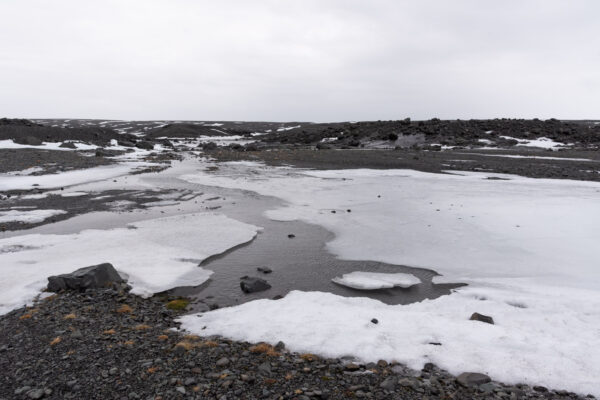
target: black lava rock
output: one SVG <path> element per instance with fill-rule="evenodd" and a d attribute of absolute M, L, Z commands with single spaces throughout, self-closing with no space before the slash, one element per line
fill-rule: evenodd
<path fill-rule="evenodd" d="M 94 288 L 102 288 L 114 283 L 120 283 L 124 281 L 110 263 L 105 263 L 97 265 L 81 268 L 71 273 L 55 276 L 48 277 L 48 291 L 55 292 L 68 289 L 73 290 L 82 290 Z"/>
<path fill-rule="evenodd" d="M 470 320 L 473 320 L 482 322 L 490 324 L 494 324 L 494 321 L 492 317 L 477 313 L 478 312 L 476 312 L 471 315 Z"/>

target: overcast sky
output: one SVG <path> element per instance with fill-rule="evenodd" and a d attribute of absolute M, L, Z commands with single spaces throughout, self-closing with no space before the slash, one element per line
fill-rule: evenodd
<path fill-rule="evenodd" d="M 61 118 L 318 121 L 397 119 L 527 117 L 578 119 L 600 117 L 600 0 L 489 0 L 413 0 L 292 0 L 288 1 L 210 0 L 0 0 L 0 117 Z"/>

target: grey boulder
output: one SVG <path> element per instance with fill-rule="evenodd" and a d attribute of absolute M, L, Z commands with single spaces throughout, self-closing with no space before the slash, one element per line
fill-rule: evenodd
<path fill-rule="evenodd" d="M 464 372 L 457 376 L 456 381 L 463 386 L 468 387 L 473 386 L 477 386 L 491 382 L 491 378 L 485 374 L 469 372 Z"/>
<path fill-rule="evenodd" d="M 114 267 L 109 263 L 105 263 L 97 265 L 81 268 L 71 273 L 48 277 L 48 291 L 53 292 L 57 292 L 61 290 L 82 290 L 96 288 L 103 288 L 115 283 L 121 283 L 123 280 Z"/>
<path fill-rule="evenodd" d="M 253 277 L 243 277 L 240 283 L 240 286 L 243 292 L 248 293 L 253 293 L 266 290 L 272 287 L 267 281 L 262 279 Z"/>

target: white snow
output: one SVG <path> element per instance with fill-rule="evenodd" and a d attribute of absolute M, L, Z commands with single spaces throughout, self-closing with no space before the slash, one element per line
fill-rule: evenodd
<path fill-rule="evenodd" d="M 332 279 L 332 282 L 355 289 L 366 290 L 371 290 L 398 287 L 406 288 L 421 283 L 420 279 L 411 274 L 403 273 L 380 273 L 370 272 L 356 271 Z"/>
<path fill-rule="evenodd" d="M 8 174 L 0 174 L 0 191 L 5 191 L 21 189 L 30 189 L 34 187 L 43 188 L 47 188 L 66 187 L 86 182 L 102 180 L 113 178 L 127 174 L 134 169 L 144 164 L 141 163 L 122 163 L 114 165 L 103 166 L 86 169 L 68 171 L 57 174 L 49 174 L 33 176 L 16 176 Z"/>
<path fill-rule="evenodd" d="M 490 145 L 494 143 L 492 140 L 486 139 L 478 139 L 478 143 L 479 142 L 489 145 Z"/>
<path fill-rule="evenodd" d="M 206 258 L 253 239 L 259 228 L 226 217 L 220 214 L 198 213 L 135 222 L 124 228 L 106 230 L 85 230 L 79 233 L 62 235 L 48 234 L 32 234 L 0 239 L 0 271 L 2 275 L 0 282 L 0 315 L 22 305 L 34 298 L 46 285 L 48 276 L 71 272 L 76 269 L 105 262 L 111 262 L 116 269 L 127 274 L 134 293 L 145 296 L 181 285 L 199 285 L 207 280 L 212 272 L 199 267 L 199 263 Z"/>
<path fill-rule="evenodd" d="M 73 142 L 77 149 L 63 148 L 59 146 L 63 143 L 61 142 L 43 142 L 43 144 L 38 146 L 18 144 L 10 139 L 5 140 L 0 140 L 0 149 L 15 149 L 32 148 L 44 150 L 72 151 L 79 150 L 92 150 L 97 148 L 98 146 L 77 142 Z"/>
<path fill-rule="evenodd" d="M 296 125 L 298 126 L 281 127 L 277 129 L 277 133 L 278 132 L 288 131 L 294 129 L 299 128 L 302 126 L 300 125 Z"/>
<path fill-rule="evenodd" d="M 35 173 L 44 171 L 44 168 L 40 167 L 31 167 L 26 169 L 18 171 L 12 171 L 5 173 L 8 175 L 19 176 L 30 175 Z"/>
<path fill-rule="evenodd" d="M 600 183 L 563 180 L 534 179 L 498 174 L 511 180 L 488 180 L 489 173 L 432 174 L 408 170 L 363 170 L 311 171 L 247 164 L 219 164 L 219 170 L 210 174 L 200 171 L 182 178 L 195 183 L 248 190 L 286 200 L 286 206 L 266 212 L 268 217 L 281 221 L 299 220 L 324 226 L 336 235 L 326 248 L 338 257 L 353 260 L 370 260 L 432 269 L 444 275 L 443 280 L 470 284 L 452 295 L 407 306 L 389 306 L 374 300 L 338 297 L 330 294 L 295 292 L 278 301 L 262 300 L 183 319 L 185 328 L 202 335 L 221 334 L 233 338 L 254 341 L 283 341 L 292 349 L 334 356 L 355 355 L 366 360 L 393 359 L 418 367 L 429 360 L 452 372 L 477 371 L 490 373 L 493 378 L 511 383 L 525 382 L 599 395 L 600 357 L 600 272 L 597 266 L 600 253 L 597 241 L 600 223 Z M 467 320 L 474 311 L 490 315 L 497 321 L 494 326 Z M 351 213 L 329 213 L 331 209 L 352 209 Z M 382 321 L 377 326 L 368 322 L 374 317 Z M 442 342 L 443 346 L 430 346 L 429 342 Z"/>
<path fill-rule="evenodd" d="M 549 149 L 554 149 L 567 146 L 567 144 L 553 141 L 552 139 L 546 137 L 542 137 L 535 139 L 524 139 L 516 138 L 508 136 L 499 136 L 502 138 L 511 140 L 515 140 L 518 142 L 517 146 L 534 147 Z"/>
<path fill-rule="evenodd" d="M 458 153 L 458 152 L 454 154 L 473 155 L 492 157 L 518 158 L 543 159 L 549 160 L 572 161 L 577 161 L 592 162 L 597 160 L 582 158 L 559 157 L 545 156 L 521 155 L 495 154 L 479 153 Z M 455 159 L 450 161 L 456 161 Z M 473 159 L 469 161 L 474 161 Z"/>
<path fill-rule="evenodd" d="M 43 209 L 37 209 L 39 210 L 23 211 L 12 210 L 10 211 L 0 211 L 0 223 L 8 222 L 12 222 L 33 223 L 41 222 L 53 216 L 58 215 L 64 214 L 67 212 L 63 210 Z"/>

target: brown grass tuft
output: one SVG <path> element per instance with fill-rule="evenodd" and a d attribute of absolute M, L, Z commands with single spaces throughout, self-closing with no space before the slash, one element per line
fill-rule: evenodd
<path fill-rule="evenodd" d="M 200 340 L 200 337 L 196 335 L 185 335 L 184 338 L 186 340 L 192 341 L 196 341 Z"/>
<path fill-rule="evenodd" d="M 158 340 L 168 340 L 168 336 L 166 335 L 159 335 L 158 338 Z"/>
<path fill-rule="evenodd" d="M 103 331 L 103 334 L 111 335 L 116 333 L 115 329 L 110 329 Z"/>
<path fill-rule="evenodd" d="M 62 318 L 66 320 L 75 319 L 76 317 L 77 316 L 73 313 L 71 313 L 66 315 Z"/>
<path fill-rule="evenodd" d="M 135 330 L 139 330 L 138 331 L 151 329 L 151 326 L 144 324 L 139 324 L 134 327 Z"/>
<path fill-rule="evenodd" d="M 310 353 L 305 353 L 300 355 L 300 358 L 306 361 L 312 362 L 317 360 L 319 359 L 318 356 L 315 355 Z"/>
<path fill-rule="evenodd" d="M 182 341 L 178 343 L 177 342 L 176 347 L 181 347 L 188 351 L 198 346 L 196 344 L 189 341 Z"/>
<path fill-rule="evenodd" d="M 55 338 L 50 342 L 50 346 L 53 346 L 61 342 L 62 340 L 63 339 L 59 336 Z"/>
<path fill-rule="evenodd" d="M 203 348 L 204 347 L 218 347 L 218 343 L 214 341 L 209 340 L 202 343 Z"/>
<path fill-rule="evenodd" d="M 276 351 L 274 347 L 266 343 L 259 343 L 259 344 L 252 346 L 249 348 L 250 352 L 257 354 L 265 354 L 268 356 L 278 356 L 281 354 L 280 353 Z"/>
<path fill-rule="evenodd" d="M 118 313 L 132 313 L 133 310 L 132 309 L 129 305 L 125 304 L 123 304 L 115 311 Z"/>
<path fill-rule="evenodd" d="M 128 340 L 124 342 L 124 345 L 134 345 L 135 342 L 132 340 Z"/>
<path fill-rule="evenodd" d="M 33 315 L 30 311 L 29 313 L 27 313 L 19 317 L 19 320 L 22 320 L 31 319 Z"/>
<path fill-rule="evenodd" d="M 147 370 L 148 373 L 151 374 L 152 374 L 158 371 L 159 369 L 159 367 L 149 367 Z"/>

